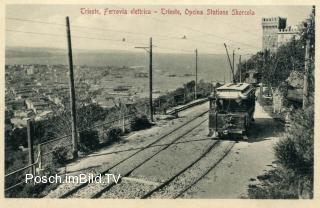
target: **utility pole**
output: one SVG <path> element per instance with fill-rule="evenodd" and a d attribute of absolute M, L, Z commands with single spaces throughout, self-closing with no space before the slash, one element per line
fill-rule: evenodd
<path fill-rule="evenodd" d="M 197 78 L 198 74 L 198 51 L 199 50 L 195 49 L 195 54 L 196 58 L 195 63 L 196 76 L 195 77 L 195 94 L 194 98 L 196 101 L 197 97 L 197 82 L 198 76 Z"/>
<path fill-rule="evenodd" d="M 304 77 L 303 94 L 303 108 L 304 110 L 307 106 L 308 104 L 308 91 L 309 85 L 310 61 L 310 41 L 309 26 L 311 25 L 309 21 L 305 26 L 306 28 L 306 37 L 305 50 L 304 67 Z"/>
<path fill-rule="evenodd" d="M 150 44 L 149 49 L 150 47 L 149 58 L 149 94 L 150 100 L 149 98 L 150 106 L 150 116 L 152 123 L 153 121 L 153 108 L 152 91 L 153 91 L 152 84 L 153 79 L 152 74 L 152 70 L 153 72 L 152 67 L 152 37 L 150 37 Z"/>
<path fill-rule="evenodd" d="M 232 62 L 233 76 L 235 73 L 235 65 L 234 61 L 235 57 L 235 50 L 233 50 L 233 57 Z"/>
<path fill-rule="evenodd" d="M 241 54 L 239 57 L 238 72 L 239 70 L 239 81 L 241 84 L 242 80 L 242 76 L 241 65 Z"/>
<path fill-rule="evenodd" d="M 27 122 L 27 132 L 28 144 L 29 160 L 29 165 L 33 164 L 34 162 L 34 148 L 33 150 L 34 142 L 34 120 L 32 119 L 28 119 Z M 31 166 L 30 171 L 31 174 L 35 175 L 35 167 L 33 166 Z"/>
<path fill-rule="evenodd" d="M 78 157 L 78 141 L 77 134 L 76 115 L 76 110 L 75 91 L 74 80 L 73 65 L 72 48 L 71 37 L 70 26 L 69 17 L 66 17 L 67 34 L 68 48 L 69 71 L 69 77 L 70 97 L 71 116 L 72 122 L 72 141 L 73 147 L 72 152 L 74 160 L 75 159 Z"/>
<path fill-rule="evenodd" d="M 134 48 L 143 49 L 149 53 L 149 97 L 150 113 L 150 119 L 152 122 L 154 121 L 153 116 L 153 105 L 152 94 L 153 88 L 152 90 L 153 85 L 152 68 L 152 48 L 153 46 L 152 41 L 152 37 L 150 37 L 150 43 L 149 47 L 136 47 Z"/>

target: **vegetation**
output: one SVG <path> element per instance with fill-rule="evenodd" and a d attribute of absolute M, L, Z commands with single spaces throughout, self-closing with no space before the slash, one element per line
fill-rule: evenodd
<path fill-rule="evenodd" d="M 276 199 L 281 198 L 313 198 L 314 164 L 314 74 L 314 16 L 311 15 L 309 21 L 312 20 L 306 27 L 301 27 L 301 32 L 300 34 L 302 38 L 298 41 L 293 40 L 279 49 L 276 54 L 269 55 L 273 59 L 265 63 L 265 67 L 262 69 L 263 81 L 275 88 L 288 77 L 291 70 L 303 71 L 304 63 L 304 46 L 306 41 L 307 35 L 310 40 L 311 44 L 310 56 L 311 54 L 311 72 L 310 77 L 308 77 L 310 85 L 308 91 L 308 104 L 305 108 L 293 110 L 290 114 L 290 126 L 288 127 L 284 136 L 274 147 L 275 155 L 277 159 L 277 167 L 263 176 L 259 176 L 261 184 L 257 186 L 255 185 L 249 187 L 249 197 L 252 198 Z M 269 74 L 263 71 L 269 67 L 270 71 Z M 250 61 L 256 59 L 262 55 L 253 57 Z"/>
<path fill-rule="evenodd" d="M 57 148 L 56 148 L 54 152 L 52 154 L 52 161 L 54 165 L 58 166 L 62 166 L 66 164 L 68 160 L 68 155 L 69 149 L 67 147 L 61 146 Z"/>
<path fill-rule="evenodd" d="M 100 143 L 107 145 L 121 141 L 121 137 L 125 132 L 140 130 L 152 127 L 147 115 L 149 114 L 149 107 L 146 101 L 142 100 L 131 105 L 127 106 L 120 102 L 115 103 L 115 107 L 108 109 L 102 109 L 99 105 L 92 103 L 89 94 L 81 93 L 75 93 L 78 95 L 77 100 L 77 128 L 80 132 L 79 137 L 79 150 L 87 153 L 100 147 Z M 71 135 L 71 118 L 69 104 L 65 103 L 64 107 L 51 104 L 53 115 L 47 120 L 35 122 L 35 132 L 34 145 L 67 135 Z M 24 167 L 28 164 L 28 151 L 23 151 L 19 150 L 19 146 L 27 147 L 27 128 L 16 129 L 6 136 L 5 141 L 5 172 L 8 173 Z M 52 153 L 42 158 L 42 163 L 45 169 L 54 174 L 56 173 L 58 167 L 65 165 L 72 157 L 71 150 L 71 136 L 65 138 L 48 144 L 43 147 L 42 152 L 54 151 Z M 30 193 L 33 189 L 29 185 L 16 188 L 11 191 L 6 193 L 6 197 L 35 197 L 40 195 L 38 194 L 35 195 Z M 208 89 L 212 86 L 200 80 L 198 85 L 199 97 L 202 97 L 208 94 Z M 112 121 L 122 119 L 129 115 L 136 115 L 132 118 L 125 118 L 131 125 L 123 132 L 122 128 L 117 127 L 119 121 L 111 122 Z M 5 182 L 7 187 L 11 186 L 24 179 L 19 175 L 6 178 Z M 194 81 L 183 86 L 189 92 L 187 102 L 193 100 Z M 164 102 L 164 107 L 167 102 L 167 107 L 175 106 L 178 101 L 176 97 L 176 101 L 171 100 Z M 35 189 L 40 190 L 45 190 L 48 186 L 36 186 Z M 181 92 L 180 88 L 170 95 Z M 93 129 L 89 129 L 95 125 L 99 126 Z M 100 125 L 109 122 L 107 125 Z M 163 98 L 167 98 L 166 94 Z M 169 104 L 173 101 L 173 105 Z"/>
<path fill-rule="evenodd" d="M 183 87 L 178 88 L 175 90 L 159 97 L 154 101 L 155 106 L 155 110 L 160 113 L 164 113 L 166 109 L 174 107 L 178 105 L 185 104 L 194 100 L 195 94 L 195 81 L 191 81 L 183 85 Z M 204 98 L 210 95 L 211 92 L 213 87 L 211 83 L 207 83 L 203 81 L 205 80 L 200 80 L 197 85 L 197 98 Z"/>
<path fill-rule="evenodd" d="M 134 131 L 142 130 L 148 128 L 150 128 L 152 125 L 146 115 L 139 115 L 137 116 L 132 119 L 131 128 Z"/>
<path fill-rule="evenodd" d="M 241 63 L 240 67 L 242 72 L 242 77 L 245 77 L 246 72 L 253 70 L 261 74 L 263 83 L 269 86 L 274 87 L 278 86 L 287 79 L 291 71 L 304 71 L 304 65 L 305 47 L 307 36 L 310 41 L 311 49 L 310 47 L 311 58 L 313 62 L 312 73 L 310 73 L 314 75 L 315 33 L 315 25 L 314 16 L 310 15 L 309 19 L 299 25 L 299 34 L 300 38 L 297 40 L 293 39 L 288 43 L 279 47 L 275 53 L 271 53 L 270 51 L 261 51 L 257 53 L 247 60 Z M 314 76 L 311 76 L 309 77 L 311 84 L 310 90 L 314 89 Z M 237 71 L 236 76 L 237 80 L 239 80 L 239 71 Z M 306 28 L 306 22 L 311 22 Z"/>
<path fill-rule="evenodd" d="M 98 131 L 94 130 L 85 130 L 81 132 L 80 131 L 79 138 L 79 150 L 83 152 L 89 152 L 96 149 L 99 145 L 99 140 Z"/>
<path fill-rule="evenodd" d="M 121 136 L 123 133 L 121 129 L 122 128 L 116 127 L 112 127 L 107 130 L 106 137 L 104 143 L 106 144 L 110 144 L 121 141 Z"/>

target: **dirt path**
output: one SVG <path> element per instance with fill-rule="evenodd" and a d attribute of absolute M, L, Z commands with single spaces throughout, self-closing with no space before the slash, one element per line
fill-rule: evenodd
<path fill-rule="evenodd" d="M 272 167 L 274 159 L 273 146 L 278 140 L 283 130 L 279 126 L 262 108 L 259 103 L 256 103 L 255 122 L 248 142 L 243 141 L 236 143 L 230 153 L 223 159 L 221 163 L 208 174 L 198 183 L 192 188 L 187 191 L 182 197 L 185 198 L 239 198 L 246 197 L 248 185 L 250 182 L 256 180 L 256 177 Z"/>

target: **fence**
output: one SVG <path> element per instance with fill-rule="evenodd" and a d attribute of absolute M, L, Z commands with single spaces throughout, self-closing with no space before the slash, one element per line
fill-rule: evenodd
<path fill-rule="evenodd" d="M 164 113 L 165 114 L 172 114 L 172 110 L 168 113 L 167 110 L 169 108 L 173 108 L 179 105 L 184 105 L 194 101 L 195 99 L 195 95 L 193 91 L 192 92 L 188 92 L 180 93 L 179 94 L 175 93 L 169 94 L 163 97 L 161 96 L 154 100 L 154 112 Z M 207 98 L 210 94 L 212 91 L 211 87 L 210 89 L 200 89 L 197 93 L 197 99 Z M 193 106 L 188 106 L 191 107 Z"/>
<path fill-rule="evenodd" d="M 178 108 L 175 108 L 171 110 L 166 112 L 167 115 L 175 115 L 177 116 L 179 112 L 180 112 L 194 106 L 204 103 L 208 101 L 208 98 L 202 98 L 204 99 L 200 99 L 196 101 L 190 103 L 186 105 L 184 105 Z"/>
<path fill-rule="evenodd" d="M 34 162 L 29 158 L 29 162 L 30 164 L 26 166 L 5 175 L 5 192 L 9 191 L 24 184 L 25 183 L 24 178 L 25 174 L 29 172 L 36 176 L 36 174 L 40 175 L 44 169 L 44 163 L 47 165 L 53 162 L 50 158 L 51 158 L 52 154 L 59 150 L 63 147 L 65 148 L 69 148 L 71 153 L 72 145 L 71 138 L 71 134 L 60 137 L 52 139 L 48 141 L 38 144 L 36 149 L 37 150 L 33 151 L 33 145 L 29 143 L 29 154 L 33 155 L 36 154 L 37 156 Z M 108 130 L 111 127 L 117 127 L 121 128 L 123 132 L 125 131 L 127 126 L 131 125 L 132 121 L 131 121 L 133 117 L 142 112 L 134 112 L 136 113 L 131 113 L 127 115 L 122 114 L 120 117 L 104 123 L 93 125 L 87 128 L 79 130 L 77 133 L 79 134 L 82 132 L 95 129 L 103 128 L 104 131 L 106 126 Z M 15 177 L 16 183 L 12 184 L 8 183 L 8 179 L 14 177 Z M 145 110 L 147 106 L 145 103 L 135 106 L 135 108 L 141 107 Z M 32 129 L 31 125 L 35 121 L 28 121 L 28 129 Z M 29 140 L 33 140 L 31 133 Z"/>
<path fill-rule="evenodd" d="M 59 151 L 62 147 L 66 148 L 70 148 L 69 153 L 71 153 L 72 145 L 71 138 L 71 134 L 60 137 L 52 139 L 48 141 L 43 142 L 37 145 L 36 151 L 32 151 L 33 148 L 27 148 L 33 152 L 30 153 L 34 156 L 35 152 L 37 156 L 34 162 L 31 163 L 29 159 L 30 164 L 24 167 L 12 172 L 5 175 L 5 182 L 10 177 L 17 176 L 17 183 L 13 184 L 5 185 L 5 193 L 26 183 L 23 179 L 24 175 L 28 172 L 30 172 L 34 175 L 41 175 L 41 174 L 45 168 L 43 164 L 48 165 L 53 162 L 50 158 L 57 151 Z M 106 131 L 105 126 L 108 130 L 111 127 L 117 127 L 121 128 L 124 133 L 127 126 L 132 124 L 131 119 L 141 112 L 141 109 L 140 112 L 131 113 L 127 115 L 122 114 L 121 118 L 114 119 L 110 121 L 99 124 L 94 125 L 84 129 L 77 131 L 78 134 L 85 131 L 102 128 L 102 132 Z M 177 113 L 181 111 L 191 107 L 205 102 L 208 99 L 204 98 L 176 109 L 170 110 L 167 114 Z M 139 103 L 141 104 L 135 106 L 135 108 L 142 108 L 144 112 L 141 113 L 149 116 L 148 109 L 148 104 L 144 103 Z M 32 140 L 34 138 L 28 138 Z"/>

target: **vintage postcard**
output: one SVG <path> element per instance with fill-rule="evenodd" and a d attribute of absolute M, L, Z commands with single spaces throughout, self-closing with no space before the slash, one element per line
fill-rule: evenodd
<path fill-rule="evenodd" d="M 98 206 L 108 202 L 110 206 L 160 206 L 166 203 L 179 207 L 210 206 L 243 207 L 278 207 L 287 206 L 315 207 L 318 200 L 316 130 L 317 122 L 316 115 L 317 51 L 316 30 L 318 5 L 315 1 L 279 2 L 273 1 L 263 4 L 255 1 L 227 3 L 220 2 L 125 1 L 82 2 L 68 1 L 25 2 L 3 1 L 2 6 L 2 66 L 1 107 L 3 114 L 1 130 L 2 134 L 2 199 L 6 206 L 45 206 L 52 200 L 64 206 Z"/>

